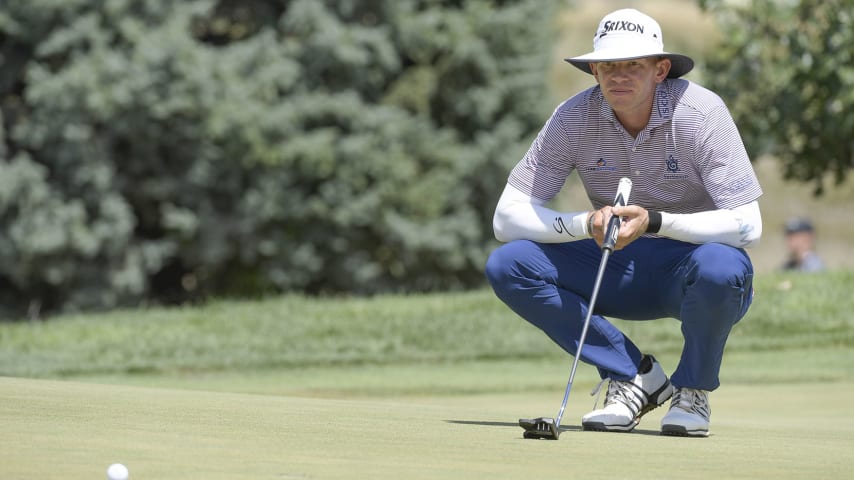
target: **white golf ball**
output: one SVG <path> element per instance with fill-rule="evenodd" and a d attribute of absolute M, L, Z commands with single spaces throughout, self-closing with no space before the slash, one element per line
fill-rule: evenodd
<path fill-rule="evenodd" d="M 124 465 L 116 463 L 109 466 L 107 470 L 107 476 L 108 480 L 127 480 L 129 474 L 128 470 Z"/>

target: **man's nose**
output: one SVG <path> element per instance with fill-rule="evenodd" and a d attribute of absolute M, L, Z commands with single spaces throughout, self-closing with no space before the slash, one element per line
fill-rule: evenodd
<path fill-rule="evenodd" d="M 623 65 L 616 65 L 612 71 L 612 77 L 617 78 L 626 78 L 629 76 L 628 73 L 628 68 L 630 67 Z"/>

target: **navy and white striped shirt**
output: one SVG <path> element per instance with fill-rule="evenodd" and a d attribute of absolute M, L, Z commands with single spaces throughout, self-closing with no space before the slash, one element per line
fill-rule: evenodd
<path fill-rule="evenodd" d="M 533 197 L 547 201 L 557 195 L 572 172 L 577 171 L 595 209 L 612 204 L 620 177 L 630 177 L 633 183 L 630 203 L 648 209 L 677 213 L 693 213 L 741 206 L 757 199 L 762 191 L 737 129 L 726 106 L 716 94 L 692 82 L 681 79 L 668 79 L 656 86 L 653 110 L 647 127 L 634 138 L 623 128 L 597 85 L 576 95 L 558 106 L 525 155 L 510 173 L 508 184 Z"/>

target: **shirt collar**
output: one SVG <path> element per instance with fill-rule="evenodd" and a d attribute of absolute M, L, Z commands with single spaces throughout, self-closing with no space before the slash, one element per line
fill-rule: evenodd
<path fill-rule="evenodd" d="M 671 120 L 673 113 L 673 97 L 670 90 L 670 80 L 665 80 L 656 86 L 655 96 L 648 129 L 657 127 Z"/>

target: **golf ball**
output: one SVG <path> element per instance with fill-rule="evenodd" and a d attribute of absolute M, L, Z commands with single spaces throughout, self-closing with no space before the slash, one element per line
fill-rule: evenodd
<path fill-rule="evenodd" d="M 124 465 L 116 463 L 109 466 L 107 470 L 107 480 L 127 480 L 129 474 L 128 470 Z"/>

